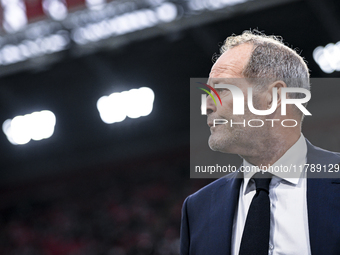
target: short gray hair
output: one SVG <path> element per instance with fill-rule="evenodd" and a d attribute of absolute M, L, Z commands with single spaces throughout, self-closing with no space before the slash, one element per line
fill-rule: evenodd
<path fill-rule="evenodd" d="M 242 73 L 245 78 L 254 79 L 256 80 L 255 84 L 258 90 L 259 89 L 270 82 L 281 80 L 286 83 L 288 87 L 295 87 L 304 88 L 310 90 L 309 71 L 307 65 L 302 57 L 294 50 L 284 44 L 282 38 L 278 36 L 268 36 L 256 30 L 246 30 L 240 35 L 233 35 L 227 38 L 220 49 L 221 55 L 228 50 L 242 44 L 252 44 L 254 47 L 248 62 Z M 291 93 L 290 98 L 300 98 L 305 96 L 300 93 Z"/>

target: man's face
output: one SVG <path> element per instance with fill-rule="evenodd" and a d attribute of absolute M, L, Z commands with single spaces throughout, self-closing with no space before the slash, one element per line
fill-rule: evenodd
<path fill-rule="evenodd" d="M 231 92 L 227 89 L 216 89 L 222 101 L 222 106 L 218 101 L 216 106 L 211 97 L 207 97 L 207 107 L 208 125 L 210 126 L 211 134 L 209 140 L 209 145 L 212 150 L 228 153 L 243 154 L 245 149 L 250 150 L 253 146 L 256 150 L 254 139 L 256 136 L 263 135 L 263 129 L 249 127 L 247 123 L 249 119 L 262 119 L 250 112 L 245 103 L 245 115 L 233 115 L 233 100 Z M 218 83 L 235 85 L 243 91 L 245 102 L 247 102 L 247 89 L 253 86 L 243 79 L 242 71 L 248 62 L 252 49 L 252 44 L 242 44 L 225 52 L 216 62 L 212 68 L 209 77 L 209 85 L 213 87 Z M 226 124 L 212 126 L 214 119 L 225 119 L 229 122 Z M 260 99 L 253 96 L 254 107 L 259 109 L 263 106 L 260 105 Z M 242 123 L 246 119 L 245 126 L 241 124 L 230 125 L 230 121 Z"/>

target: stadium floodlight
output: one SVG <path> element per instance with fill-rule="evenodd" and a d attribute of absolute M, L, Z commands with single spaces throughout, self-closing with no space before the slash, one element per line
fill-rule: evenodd
<path fill-rule="evenodd" d="M 1 0 L 1 4 L 3 11 L 3 26 L 6 31 L 6 32 L 13 33 L 23 29 L 27 24 L 26 8 L 23 0 Z"/>
<path fill-rule="evenodd" d="M 155 8 L 151 9 L 146 8 L 137 10 L 119 15 L 113 15 L 113 17 L 107 17 L 100 21 L 90 22 L 83 26 L 80 26 L 72 30 L 71 37 L 77 44 L 82 45 L 93 42 L 96 42 L 108 38 L 112 36 L 116 36 L 125 34 L 151 27 L 155 26 L 162 23 L 168 23 L 173 21 L 177 18 L 179 13 L 175 4 L 168 2 L 166 2 Z"/>
<path fill-rule="evenodd" d="M 53 19 L 59 21 L 64 20 L 67 16 L 68 12 L 65 0 L 44 0 L 43 3 L 43 8 L 46 14 L 52 18 Z"/>
<path fill-rule="evenodd" d="M 128 117 L 133 119 L 148 115 L 152 112 L 154 99 L 155 98 L 153 90 L 146 87 L 142 87 L 138 89 L 132 89 L 128 91 L 124 91 L 119 93 L 113 93 L 108 96 L 104 96 L 98 99 L 97 103 L 97 107 L 99 114 L 101 118 L 104 123 L 111 124 L 116 122 L 120 122 L 124 120 Z"/>
<path fill-rule="evenodd" d="M 54 34 L 44 37 L 39 38 L 32 40 L 25 40 L 18 45 L 8 44 L 4 46 L 4 47 L 0 49 L 0 65 L 7 65 L 15 63 L 47 54 L 50 54 L 61 51 L 66 49 L 69 43 L 69 38 L 63 33 L 58 34 Z"/>
<path fill-rule="evenodd" d="M 40 140 L 49 138 L 53 135 L 56 122 L 56 118 L 52 111 L 44 110 L 39 112 L 34 112 L 30 114 L 23 115 L 14 117 L 13 119 L 9 119 L 4 122 L 2 127 L 5 134 L 10 142 L 15 145 L 22 145 L 27 143 L 31 140 L 39 141 Z"/>
<path fill-rule="evenodd" d="M 98 10 L 104 8 L 105 4 L 106 4 L 106 0 L 86 0 L 85 2 L 87 7 L 90 9 L 94 10 Z"/>
<path fill-rule="evenodd" d="M 229 6 L 232 6 L 246 2 L 250 1 L 248 0 L 187 0 L 188 2 L 188 6 L 191 10 L 195 11 L 199 11 L 208 10 L 212 11 L 225 8 Z"/>
<path fill-rule="evenodd" d="M 323 72 L 328 73 L 332 73 L 335 71 L 340 71 L 340 41 L 335 44 L 331 43 L 327 44 L 325 47 L 321 46 L 318 46 L 313 52 L 313 57 L 317 64 L 319 65 Z"/>

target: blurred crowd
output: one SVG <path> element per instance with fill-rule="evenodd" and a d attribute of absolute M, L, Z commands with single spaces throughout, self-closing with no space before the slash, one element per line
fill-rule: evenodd
<path fill-rule="evenodd" d="M 124 162 L 88 169 L 57 178 L 50 179 L 1 190 L 0 197 L 2 202 L 0 206 L 0 254 L 19 255 L 138 255 L 150 254 L 169 255 L 179 254 L 179 238 L 181 209 L 184 198 L 212 180 L 194 180 L 189 178 L 189 164 L 188 155 L 184 154 L 180 155 L 175 154 L 166 156 L 133 161 L 129 163 Z"/>

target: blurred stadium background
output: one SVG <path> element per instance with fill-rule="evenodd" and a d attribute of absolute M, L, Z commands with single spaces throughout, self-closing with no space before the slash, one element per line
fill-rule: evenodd
<path fill-rule="evenodd" d="M 212 57 L 226 37 L 234 33 L 238 34 L 247 29 L 256 28 L 268 34 L 280 35 L 307 60 L 312 77 L 339 78 L 340 64 L 340 3 L 335 0 L 142 0 L 135 1 L 74 0 L 0 0 L 0 119 L 3 131 L 0 137 L 0 254 L 22 255 L 97 254 L 110 255 L 155 254 L 166 255 L 179 254 L 179 234 L 181 207 L 185 197 L 213 180 L 209 179 L 189 179 L 189 82 L 191 77 L 207 77 L 212 64 Z M 314 143 L 329 150 L 340 150 L 339 115 L 323 116 L 323 121 L 305 119 L 304 135 Z M 318 96 L 309 107 L 330 105 L 336 114 L 340 87 L 327 92 L 324 88 L 312 88 Z M 115 106 L 109 98 L 120 98 Z M 142 97 L 150 101 L 137 101 Z M 142 90 L 134 90 L 142 87 L 150 88 Z M 112 109 L 119 110 L 116 116 Z"/>

